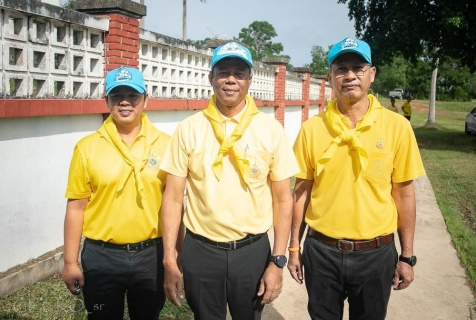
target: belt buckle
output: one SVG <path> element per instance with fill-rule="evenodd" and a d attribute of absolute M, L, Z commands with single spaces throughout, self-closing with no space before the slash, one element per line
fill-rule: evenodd
<path fill-rule="evenodd" d="M 135 253 L 140 251 L 144 249 L 144 244 L 145 243 L 141 242 L 141 247 L 135 250 L 131 249 L 131 245 L 129 244 L 126 245 L 126 249 L 128 253 Z M 136 244 L 135 246 L 137 246 Z"/>
<path fill-rule="evenodd" d="M 354 242 L 349 240 L 341 239 L 339 239 L 338 242 L 337 247 L 340 251 L 347 252 L 354 251 Z M 350 244 L 350 249 L 348 250 L 346 250 L 341 247 L 341 244 Z"/>
<path fill-rule="evenodd" d="M 223 244 L 225 244 L 225 243 L 221 243 L 217 242 L 216 245 L 216 247 L 221 249 L 228 250 L 235 250 L 236 248 L 236 241 L 231 242 L 226 243 L 228 245 L 228 247 L 224 247 Z"/>

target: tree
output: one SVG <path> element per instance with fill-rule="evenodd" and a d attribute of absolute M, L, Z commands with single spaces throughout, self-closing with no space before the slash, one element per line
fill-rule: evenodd
<path fill-rule="evenodd" d="M 68 0 L 63 3 L 62 2 L 62 7 L 68 9 L 74 10 L 75 2 L 75 0 Z"/>
<path fill-rule="evenodd" d="M 311 50 L 312 61 L 309 67 L 311 68 L 311 72 L 314 74 L 323 75 L 327 74 L 328 68 L 328 56 L 327 58 L 328 51 L 325 51 L 322 47 L 318 45 L 314 45 Z"/>
<path fill-rule="evenodd" d="M 401 53 L 405 59 L 416 61 L 424 52 L 437 53 L 440 58 L 445 57 L 457 58 L 472 71 L 476 70 L 476 36 L 474 32 L 476 25 L 476 1 L 437 0 L 416 0 L 410 1 L 388 0 L 338 0 L 338 3 L 348 4 L 349 12 L 349 18 L 355 20 L 356 35 L 367 41 L 373 49 L 373 60 L 378 64 L 390 61 L 394 55 Z M 437 57 L 433 56 L 432 59 L 434 63 Z"/>
<path fill-rule="evenodd" d="M 183 0 L 183 36 L 182 40 L 185 41 L 187 40 L 187 22 L 186 24 L 187 18 L 187 0 Z M 206 3 L 206 0 L 200 0 L 200 2 L 205 3 Z"/>
<path fill-rule="evenodd" d="M 283 51 L 283 47 L 281 43 L 273 43 L 271 39 L 277 36 L 277 34 L 273 26 L 269 23 L 265 21 L 255 21 L 250 24 L 248 28 L 242 28 L 239 34 L 239 40 L 248 46 L 252 55 L 253 60 L 260 61 L 265 57 L 275 56 Z"/>
<path fill-rule="evenodd" d="M 199 49 L 205 49 L 209 47 L 208 44 L 208 42 L 212 39 L 208 38 L 203 39 L 205 40 L 192 40 L 188 39 L 187 42 L 188 43 L 193 45 Z"/>
<path fill-rule="evenodd" d="M 444 63 L 444 58 L 457 58 L 472 71 L 476 70 L 476 36 L 474 32 L 476 24 L 476 1 L 434 0 L 416 0 L 410 1 L 388 0 L 338 0 L 338 3 L 348 3 L 349 19 L 355 19 L 356 34 L 369 43 L 373 50 L 373 60 L 377 65 L 389 61 L 400 52 L 406 58 L 415 62 L 426 50 L 431 53 L 431 63 L 434 67 L 432 74 L 433 79 L 431 97 L 437 96 L 435 92 L 438 64 Z M 433 99 L 431 99 L 428 123 L 434 123 L 434 107 Z"/>

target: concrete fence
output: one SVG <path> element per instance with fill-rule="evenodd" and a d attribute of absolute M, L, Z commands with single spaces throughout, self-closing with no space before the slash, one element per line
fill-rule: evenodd
<path fill-rule="evenodd" d="M 108 111 L 103 99 L 104 91 L 103 79 L 106 72 L 120 66 L 136 67 L 144 73 L 150 99 L 146 111 L 153 124 L 170 135 L 180 121 L 206 107 L 212 92 L 208 79 L 212 50 L 218 43 L 205 49 L 198 48 L 184 41 L 139 28 L 139 19 L 146 15 L 146 7 L 130 0 L 76 0 L 77 12 L 34 0 L 0 0 L 0 33 L 2 49 L 0 53 L 0 178 L 0 297 L 29 282 L 36 281 L 60 270 L 58 251 L 63 242 L 63 223 L 66 201 L 64 197 L 69 164 L 75 143 L 81 138 L 98 129 Z M 331 98 L 331 90 L 325 78 L 312 75 L 309 68 L 294 68 L 293 72 L 286 71 L 287 58 L 267 58 L 262 62 L 256 62 L 250 93 L 255 99 L 259 109 L 282 123 L 290 140 L 294 141 L 302 122 L 323 110 L 326 101 Z M 55 252 L 41 268 L 28 268 L 31 276 L 23 276 L 19 283 L 18 272 L 12 277 L 11 273 L 30 261 L 51 252 Z"/>

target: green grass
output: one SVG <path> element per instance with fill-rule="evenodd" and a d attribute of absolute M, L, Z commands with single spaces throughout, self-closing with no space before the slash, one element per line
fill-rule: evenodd
<path fill-rule="evenodd" d="M 0 320 L 77 320 L 86 320 L 87 316 L 82 298 L 82 296 L 73 296 L 66 288 L 60 276 L 55 276 L 26 287 L 7 297 L 0 299 Z M 193 318 L 193 315 L 185 301 L 180 309 L 167 301 L 159 317 L 160 320 L 189 320 Z M 130 319 L 125 311 L 124 320 Z"/>
<path fill-rule="evenodd" d="M 427 174 L 430 180 L 439 206 L 454 244 L 461 260 L 467 271 L 473 291 L 476 292 L 476 162 L 476 135 L 465 135 L 464 130 L 464 124 L 467 113 L 476 105 L 471 102 L 436 102 L 436 124 L 426 125 L 428 114 L 428 101 L 413 101 L 412 104 L 414 108 L 411 120 L 424 163 Z"/>

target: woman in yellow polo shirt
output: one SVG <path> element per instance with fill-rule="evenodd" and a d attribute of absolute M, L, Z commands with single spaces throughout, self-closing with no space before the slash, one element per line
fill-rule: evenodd
<path fill-rule="evenodd" d="M 166 175 L 158 169 L 170 137 L 156 129 L 142 111 L 148 104 L 142 72 L 132 68 L 119 68 L 109 72 L 106 77 L 106 103 L 111 112 L 98 131 L 80 140 L 76 145 L 71 163 L 66 196 L 68 200 L 65 220 L 63 281 L 74 295 L 82 290 L 89 319 L 123 319 L 125 296 L 127 296 L 129 314 L 132 319 L 157 319 L 165 301 L 163 286 L 164 271 L 162 261 L 163 253 L 160 211 Z M 85 237 L 81 258 L 82 271 L 77 262 L 81 236 Z"/>

